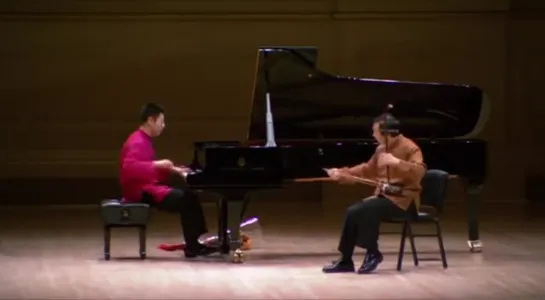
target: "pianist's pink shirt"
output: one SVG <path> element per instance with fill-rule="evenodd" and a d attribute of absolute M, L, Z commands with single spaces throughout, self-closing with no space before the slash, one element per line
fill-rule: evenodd
<path fill-rule="evenodd" d="M 128 202 L 140 202 L 142 198 L 143 193 L 146 192 L 153 196 L 154 202 L 161 202 L 171 190 L 170 187 L 161 183 L 167 179 L 169 174 L 168 170 L 159 169 L 154 166 L 153 162 L 156 158 L 151 137 L 147 133 L 140 129 L 138 129 L 131 134 L 123 145 L 120 156 L 120 169 L 119 178 L 122 189 L 123 201 Z"/>

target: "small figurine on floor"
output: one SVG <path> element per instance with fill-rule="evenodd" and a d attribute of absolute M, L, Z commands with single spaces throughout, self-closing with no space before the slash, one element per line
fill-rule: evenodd
<path fill-rule="evenodd" d="M 165 251 L 171 252 L 176 251 L 183 251 L 185 248 L 185 243 L 180 243 L 176 244 L 162 244 L 158 246 L 159 249 Z M 242 232 L 240 233 L 242 242 L 241 249 L 241 250 L 246 251 L 251 249 L 251 238 L 246 234 Z"/>

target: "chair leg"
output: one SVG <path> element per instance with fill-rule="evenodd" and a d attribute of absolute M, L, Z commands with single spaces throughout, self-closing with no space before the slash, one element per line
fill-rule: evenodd
<path fill-rule="evenodd" d="M 105 260 L 109 260 L 110 258 L 110 250 L 111 232 L 111 228 L 108 226 L 104 226 L 104 258 Z"/>
<path fill-rule="evenodd" d="M 413 260 L 414 265 L 417 266 L 419 265 L 418 255 L 416 249 L 415 244 L 414 237 L 411 226 L 410 222 L 407 222 L 407 233 L 409 238 L 411 249 Z"/>
<path fill-rule="evenodd" d="M 398 255 L 397 270 L 400 271 L 401 271 L 402 267 L 403 257 L 404 257 L 405 243 L 407 233 L 407 229 L 408 223 L 406 222 L 404 222 L 403 228 L 402 230 L 400 243 L 400 247 Z"/>
<path fill-rule="evenodd" d="M 146 226 L 143 226 L 139 227 L 139 252 L 141 260 L 146 258 Z"/>
<path fill-rule="evenodd" d="M 435 221 L 435 223 L 437 231 L 437 236 L 441 258 L 443 266 L 445 269 L 448 268 L 448 267 L 445 250 L 444 247 L 442 234 L 439 222 L 437 221 Z"/>

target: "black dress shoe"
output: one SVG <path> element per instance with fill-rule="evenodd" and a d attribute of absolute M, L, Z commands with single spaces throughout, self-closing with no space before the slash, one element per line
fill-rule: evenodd
<path fill-rule="evenodd" d="M 357 274 L 367 274 L 372 272 L 376 270 L 378 266 L 383 260 L 383 256 L 378 250 L 377 252 L 369 253 L 366 254 L 364 261 L 361 266 L 358 270 Z"/>
<path fill-rule="evenodd" d="M 200 256 L 206 256 L 215 253 L 219 252 L 218 248 L 209 247 L 200 245 L 198 249 L 195 250 L 186 248 L 185 250 L 184 248 L 184 254 L 186 258 L 194 258 Z"/>
<path fill-rule="evenodd" d="M 325 273 L 342 273 L 355 272 L 354 262 L 351 260 L 347 261 L 343 260 L 336 260 L 338 261 L 333 261 L 332 264 L 324 266 L 322 270 Z"/>

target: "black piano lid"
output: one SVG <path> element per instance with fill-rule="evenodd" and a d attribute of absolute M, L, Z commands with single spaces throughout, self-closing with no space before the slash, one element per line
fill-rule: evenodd
<path fill-rule="evenodd" d="M 316 69 L 318 51 L 317 47 L 261 47 L 258 52 L 258 64 L 255 82 L 251 117 L 248 135 L 248 141 L 262 141 L 266 139 L 266 93 L 270 92 L 271 106 L 274 120 L 275 136 L 277 141 L 288 140 L 329 139 L 342 140 L 367 139 L 372 138 L 371 131 L 372 120 L 385 110 L 389 103 L 394 105 L 392 112 L 402 123 L 402 130 L 408 136 L 415 139 L 426 138 L 470 138 L 479 133 L 488 116 L 489 105 L 487 97 L 480 89 L 472 86 L 449 84 L 370 79 L 332 75 Z"/>

